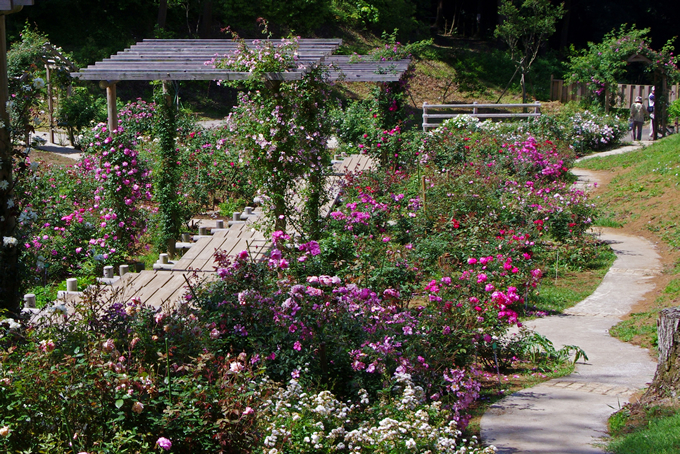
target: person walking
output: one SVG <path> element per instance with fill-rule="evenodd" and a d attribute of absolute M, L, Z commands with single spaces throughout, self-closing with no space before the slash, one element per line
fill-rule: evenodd
<path fill-rule="evenodd" d="M 632 123 L 632 140 L 637 141 L 641 141 L 642 134 L 642 130 L 645 119 L 645 111 L 641 96 L 638 96 L 633 103 L 630 108 L 630 120 Z"/>

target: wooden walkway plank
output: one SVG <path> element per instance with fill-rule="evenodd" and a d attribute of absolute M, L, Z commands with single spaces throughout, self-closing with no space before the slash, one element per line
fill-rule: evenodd
<path fill-rule="evenodd" d="M 150 271 L 146 270 L 141 272 L 140 272 L 138 277 L 134 281 L 127 283 L 127 282 L 122 286 L 128 289 L 132 289 L 135 297 L 155 278 L 158 271 Z"/>
<path fill-rule="evenodd" d="M 160 271 L 155 273 L 154 279 L 149 282 L 140 290 L 136 294 L 137 298 L 138 296 L 142 302 L 146 302 L 149 300 L 153 300 L 154 296 L 163 286 L 167 285 L 172 277 L 171 273 L 164 272 Z"/>
<path fill-rule="evenodd" d="M 179 299 L 182 297 L 187 290 L 185 288 L 186 282 L 183 275 L 189 273 L 175 272 L 168 272 L 169 280 L 153 294 L 153 298 L 148 298 L 148 304 L 157 307 L 167 301 L 169 304 L 177 304 Z"/>

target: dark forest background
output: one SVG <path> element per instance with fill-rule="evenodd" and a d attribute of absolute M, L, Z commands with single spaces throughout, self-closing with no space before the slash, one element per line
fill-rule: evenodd
<path fill-rule="evenodd" d="M 377 35 L 399 29 L 399 40 L 412 41 L 447 34 L 464 39 L 493 41 L 493 31 L 498 21 L 499 0 L 457 1 L 434 0 L 134 0 L 35 0 L 35 4 L 8 18 L 8 38 L 10 42 L 19 39 L 19 34 L 26 24 L 34 25 L 54 43 L 72 53 L 80 65 L 93 63 L 144 38 L 225 38 L 224 28 L 228 26 L 244 37 L 258 37 L 258 18 L 268 19 L 273 36 L 298 35 L 305 37 L 341 37 L 350 45 L 361 46 L 361 36 L 367 33 Z M 566 13 L 549 43 L 551 50 L 564 51 L 570 44 L 582 49 L 589 41 L 598 41 L 608 32 L 624 23 L 634 24 L 639 28 L 651 28 L 652 47 L 660 47 L 679 32 L 680 6 L 676 0 L 564 0 Z"/>

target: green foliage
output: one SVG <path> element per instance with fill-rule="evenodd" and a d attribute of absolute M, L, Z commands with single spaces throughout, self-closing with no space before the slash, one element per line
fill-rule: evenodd
<path fill-rule="evenodd" d="M 619 28 L 607 33 L 600 43 L 588 43 L 588 48 L 580 52 L 572 50 L 569 60 L 567 75 L 567 82 L 580 82 L 586 86 L 590 95 L 590 101 L 603 107 L 607 101 L 614 105 L 616 100 L 614 97 L 606 98 L 606 92 L 611 92 L 625 72 L 630 57 L 638 55 L 647 60 L 645 71 L 650 73 L 659 72 L 674 78 L 678 72 L 676 59 L 673 55 L 673 45 L 671 40 L 666 43 L 660 51 L 653 50 L 649 44 L 649 36 L 650 29 L 640 29 L 624 24 Z"/>
<path fill-rule="evenodd" d="M 9 434 L 0 438 L 0 449 L 7 452 L 44 450 L 63 454 L 83 451 L 109 453 L 158 452 L 154 446 L 159 435 L 172 440 L 174 453 L 211 452 L 226 449 L 230 452 L 244 452 L 258 436 L 250 430 L 256 423 L 252 410 L 259 398 L 268 395 L 274 384 L 262 379 L 257 368 L 252 368 L 245 357 L 216 356 L 202 349 L 201 345 L 211 341 L 210 330 L 197 323 L 194 315 L 189 322 L 182 322 L 179 314 L 168 317 L 156 316 L 154 310 L 134 302 L 104 307 L 92 300 L 93 293 L 75 308 L 77 316 L 62 321 L 59 328 L 49 323 L 41 324 L 39 329 L 1 333 L 0 373 L 1 403 L 6 410 L 0 416 L 0 427 L 9 427 Z M 19 368 L 13 367 L 17 360 L 23 365 Z"/>
<path fill-rule="evenodd" d="M 378 128 L 376 117 L 374 117 L 374 102 L 371 100 L 356 100 L 350 101 L 344 106 L 336 108 L 331 111 L 334 132 L 341 141 L 349 144 L 361 142 L 365 134 Z"/>
<path fill-rule="evenodd" d="M 269 73 L 285 72 L 295 64 L 294 55 L 298 45 L 295 39 L 278 42 L 267 40 L 250 49 L 242 42 L 241 50 L 216 61 L 215 65 L 222 68 L 249 71 L 253 76 L 246 81 L 231 81 L 226 83 L 232 86 L 245 85 L 249 91 L 242 94 L 231 118 L 230 128 L 240 131 L 234 138 L 251 168 L 251 178 L 256 187 L 267 200 L 272 208 L 266 212 L 276 230 L 284 230 L 287 222 L 296 226 L 299 232 L 303 232 L 317 239 L 321 223 L 319 210 L 329 196 L 324 189 L 324 182 L 330 161 L 330 154 L 326 145 L 330 132 L 327 110 L 329 92 L 327 67 L 319 66 L 308 71 L 301 80 L 289 82 L 270 80 Z M 301 216 L 290 206 L 289 191 L 295 191 L 304 198 L 305 216 Z M 266 21 L 263 33 L 268 34 Z"/>
<path fill-rule="evenodd" d="M 617 454 L 640 454 L 653 452 L 660 454 L 670 454 L 678 452 L 680 448 L 680 413 L 676 413 L 671 416 L 651 418 L 646 426 L 641 427 L 632 433 L 616 438 L 609 442 L 607 446 L 608 451 Z M 624 415 L 615 417 L 614 421 L 610 420 L 612 429 L 619 427 L 625 422 L 626 416 Z"/>
<path fill-rule="evenodd" d="M 480 343 L 478 353 L 489 369 L 493 370 L 498 360 L 498 366 L 503 370 L 509 370 L 515 362 L 521 359 L 529 362 L 541 372 L 550 372 L 560 365 L 570 361 L 576 363 L 579 359 L 588 360 L 586 353 L 579 347 L 572 345 L 567 345 L 557 350 L 549 339 L 535 332 L 524 329 L 520 329 L 519 333 L 505 336 Z"/>
<path fill-rule="evenodd" d="M 679 121 L 680 119 L 680 99 L 676 99 L 673 103 L 670 104 L 668 110 L 668 114 L 669 120 L 674 121 Z"/>
<path fill-rule="evenodd" d="M 154 170 L 154 197 L 159 206 L 158 215 L 156 219 L 157 226 L 155 239 L 157 251 L 168 251 L 174 254 L 174 243 L 179 236 L 180 229 L 184 219 L 181 210 L 179 197 L 177 193 L 176 185 L 179 180 L 178 163 L 178 151 L 175 144 L 176 130 L 176 107 L 171 93 L 165 93 L 165 88 L 156 92 L 156 104 L 160 109 L 158 122 L 155 131 L 159 140 L 158 161 Z M 170 87 L 169 83 L 166 87 Z"/>
<path fill-rule="evenodd" d="M 229 199 L 219 204 L 220 214 L 224 216 L 230 216 L 234 212 L 242 212 L 242 209 L 247 205 L 247 201 L 243 199 L 237 198 L 239 199 Z"/>
<path fill-rule="evenodd" d="M 554 6 L 547 0 L 503 0 L 500 4 L 498 14 L 504 19 L 496 28 L 494 35 L 498 38 L 503 39 L 508 46 L 511 58 L 521 72 L 521 83 L 523 95 L 523 102 L 526 103 L 526 76 L 537 57 L 542 45 L 555 31 L 555 26 L 564 14 L 564 9 L 562 4 Z"/>
<path fill-rule="evenodd" d="M 50 43 L 46 36 L 30 26 L 26 26 L 21 35 L 21 41 L 14 43 L 7 53 L 8 86 L 10 97 L 7 104 L 7 109 L 10 116 L 10 134 L 12 143 L 16 146 L 21 142 L 27 142 L 29 133 L 34 131 L 45 111 L 46 77 L 45 65 L 49 59 L 54 61 L 54 69 L 51 76 L 54 88 L 58 90 L 64 88 L 70 83 L 69 64 L 61 53 L 53 54 L 50 48 Z"/>
<path fill-rule="evenodd" d="M 361 0 L 357 1 L 345 0 L 331 0 L 331 10 L 336 18 L 348 25 L 369 30 L 377 34 L 398 29 L 403 39 L 422 31 L 423 26 L 415 19 L 416 4 L 408 0 Z"/>
<path fill-rule="evenodd" d="M 81 148 L 80 138 L 77 136 L 85 128 L 94 126 L 94 123 L 106 121 L 106 100 L 102 97 L 96 98 L 90 94 L 88 89 L 83 87 L 74 87 L 71 96 L 65 98 L 60 102 L 56 117 L 59 124 L 66 127 L 72 147 Z"/>

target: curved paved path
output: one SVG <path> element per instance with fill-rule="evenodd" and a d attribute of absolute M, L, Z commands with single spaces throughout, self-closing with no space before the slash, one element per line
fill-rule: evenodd
<path fill-rule="evenodd" d="M 620 341 L 610 336 L 608 330 L 620 320 L 644 294 L 653 289 L 652 276 L 661 272 L 660 258 L 651 243 L 643 238 L 624 235 L 605 229 L 600 237 L 611 244 L 617 258 L 601 284 L 593 294 L 561 315 L 535 320 L 526 324 L 555 343 L 556 347 L 567 345 L 579 345 L 590 358 L 587 362 L 578 364 L 571 375 L 549 381 L 509 396 L 491 407 L 481 420 L 481 437 L 485 444 L 495 445 L 500 453 L 540 453 L 581 454 L 606 452 L 600 447 L 607 434 L 607 418 L 627 402 L 631 395 L 651 382 L 657 365 L 646 350 Z M 585 181 L 594 181 L 593 175 L 580 169 L 575 172 Z"/>

